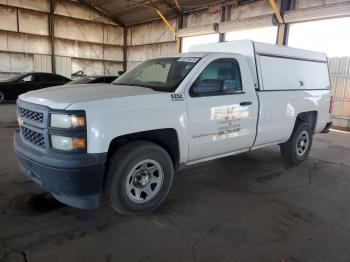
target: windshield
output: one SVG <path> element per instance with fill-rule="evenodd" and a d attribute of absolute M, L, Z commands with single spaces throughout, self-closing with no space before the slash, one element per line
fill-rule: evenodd
<path fill-rule="evenodd" d="M 125 85 L 140 86 L 150 88 L 156 90 L 156 91 L 171 92 L 175 91 L 178 86 L 191 70 L 194 66 L 201 58 L 195 57 L 173 57 L 171 58 L 165 58 L 153 59 L 145 62 L 119 77 L 113 84 L 120 85 Z"/>
<path fill-rule="evenodd" d="M 84 77 L 78 78 L 74 80 L 67 83 L 66 84 L 66 85 L 79 84 L 87 84 L 96 79 L 96 77 L 90 76 L 86 76 Z"/>

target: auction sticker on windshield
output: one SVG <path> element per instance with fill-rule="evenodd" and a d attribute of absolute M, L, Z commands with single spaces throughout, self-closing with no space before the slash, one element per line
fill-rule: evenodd
<path fill-rule="evenodd" d="M 185 62 L 192 63 L 196 63 L 199 59 L 200 58 L 190 57 L 182 57 L 180 58 L 176 61 Z"/>

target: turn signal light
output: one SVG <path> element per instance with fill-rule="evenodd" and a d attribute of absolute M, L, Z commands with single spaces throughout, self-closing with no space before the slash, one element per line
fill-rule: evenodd
<path fill-rule="evenodd" d="M 85 138 L 73 138 L 72 141 L 73 148 L 81 150 L 84 150 L 86 146 L 86 142 Z"/>

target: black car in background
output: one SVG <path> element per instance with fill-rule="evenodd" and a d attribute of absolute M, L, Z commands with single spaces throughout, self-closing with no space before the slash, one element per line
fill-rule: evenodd
<path fill-rule="evenodd" d="M 102 83 L 110 83 L 114 81 L 114 80 L 118 78 L 118 76 L 83 76 L 67 83 L 67 85 L 82 84 Z"/>
<path fill-rule="evenodd" d="M 72 80 L 63 76 L 55 74 L 49 73 L 40 73 L 34 72 L 36 73 L 28 73 L 16 75 L 9 78 L 5 80 L 0 82 L 0 104 L 8 100 L 16 100 L 19 95 L 25 93 L 29 91 L 40 89 L 52 86 L 62 85 Z"/>

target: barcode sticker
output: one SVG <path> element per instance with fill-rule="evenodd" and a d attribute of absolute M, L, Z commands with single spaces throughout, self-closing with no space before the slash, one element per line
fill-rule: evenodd
<path fill-rule="evenodd" d="M 182 57 L 177 60 L 178 61 L 192 63 L 194 63 L 198 61 L 199 59 L 200 58 L 190 57 Z"/>

